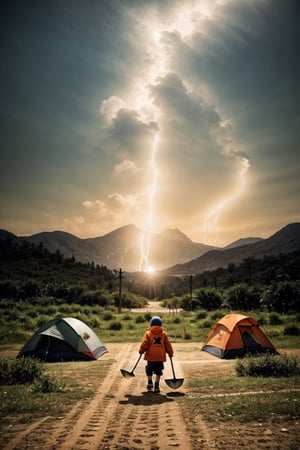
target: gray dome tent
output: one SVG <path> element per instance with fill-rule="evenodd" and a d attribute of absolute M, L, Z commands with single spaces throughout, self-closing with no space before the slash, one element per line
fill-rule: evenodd
<path fill-rule="evenodd" d="M 55 361 L 90 360 L 97 360 L 108 351 L 91 328 L 81 321 L 75 318 L 58 318 L 49 321 L 45 324 L 37 331 L 33 335 L 21 350 L 17 357 L 35 357 L 44 361 L 55 362 Z"/>

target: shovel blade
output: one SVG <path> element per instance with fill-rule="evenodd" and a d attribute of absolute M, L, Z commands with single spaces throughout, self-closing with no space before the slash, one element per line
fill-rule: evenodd
<path fill-rule="evenodd" d="M 120 369 L 120 371 L 123 377 L 126 378 L 134 377 L 135 376 L 133 372 L 130 372 L 124 369 Z"/>
<path fill-rule="evenodd" d="M 182 378 L 178 379 L 174 378 L 175 379 L 165 379 L 166 384 L 171 388 L 173 389 L 177 389 L 183 385 L 184 379 Z"/>

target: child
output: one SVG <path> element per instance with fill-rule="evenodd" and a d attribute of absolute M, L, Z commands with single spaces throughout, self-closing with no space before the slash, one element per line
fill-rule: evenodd
<path fill-rule="evenodd" d="M 162 327 L 162 321 L 160 317 L 154 315 L 150 322 L 150 326 L 144 335 L 138 352 L 141 354 L 145 353 L 144 359 L 148 362 L 145 369 L 148 381 L 147 386 L 148 391 L 153 391 L 153 384 L 152 377 L 154 373 L 155 375 L 154 393 L 160 393 L 159 383 L 161 375 L 163 374 L 164 364 L 162 363 L 166 361 L 166 354 L 167 352 L 171 358 L 174 353 L 171 343 L 167 334 Z"/>

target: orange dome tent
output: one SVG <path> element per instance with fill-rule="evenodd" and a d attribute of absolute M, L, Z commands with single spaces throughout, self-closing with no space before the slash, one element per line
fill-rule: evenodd
<path fill-rule="evenodd" d="M 268 338 L 261 330 L 257 321 L 250 317 L 239 314 L 228 314 L 222 318 L 213 326 L 208 334 L 204 344 L 202 350 L 223 359 L 229 359 L 242 356 L 248 353 L 263 353 L 267 352 L 274 353 L 278 353 Z"/>

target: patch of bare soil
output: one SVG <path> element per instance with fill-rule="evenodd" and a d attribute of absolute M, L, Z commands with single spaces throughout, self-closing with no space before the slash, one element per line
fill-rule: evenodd
<path fill-rule="evenodd" d="M 200 414 L 180 400 L 189 395 L 185 383 L 179 390 L 171 390 L 162 378 L 161 385 L 161 395 L 146 391 L 145 363 L 142 359 L 135 371 L 135 377 L 123 378 L 120 372 L 121 368 L 131 371 L 138 357 L 138 344 L 125 344 L 106 344 L 110 352 L 94 364 L 101 364 L 103 358 L 113 358 L 115 362 L 111 365 L 106 377 L 99 386 L 93 398 L 80 401 L 70 411 L 60 418 L 46 417 L 33 423 L 7 427 L 1 431 L 1 449 L 10 450 L 32 449 L 57 450 L 61 449 L 84 450 L 103 450 L 107 449 L 128 450 L 138 449 L 163 450 L 178 448 L 186 450 L 217 449 L 224 450 L 236 448 L 255 449 L 298 449 L 300 435 L 299 425 L 289 423 L 269 424 L 250 423 L 243 425 L 232 422 L 214 425 L 205 422 Z M 216 376 L 216 363 L 220 376 L 234 375 L 234 361 L 222 361 L 200 350 L 199 344 L 192 343 L 174 344 L 175 353 L 174 365 L 177 378 Z M 168 361 L 165 365 L 164 379 L 174 378 Z"/>

